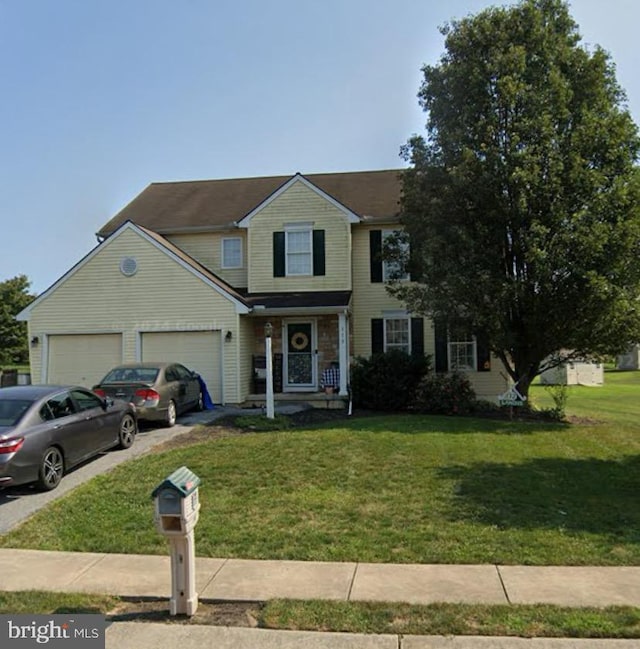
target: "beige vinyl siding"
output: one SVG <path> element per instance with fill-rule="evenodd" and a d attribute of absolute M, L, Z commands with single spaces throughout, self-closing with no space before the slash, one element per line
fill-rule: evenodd
<path fill-rule="evenodd" d="M 404 311 L 405 307 L 400 301 L 388 294 L 383 283 L 371 283 L 370 278 L 370 261 L 369 232 L 376 229 L 380 231 L 381 227 L 353 226 L 353 294 L 352 298 L 353 318 L 353 356 L 371 356 L 371 319 L 383 317 L 384 311 Z M 425 332 L 424 341 L 426 354 L 434 345 L 433 329 L 425 319 Z"/>
<path fill-rule="evenodd" d="M 240 332 L 240 336 L 243 353 L 238 355 L 239 363 L 239 371 L 238 375 L 239 389 L 243 399 L 253 392 L 253 355 L 255 352 L 255 319 L 244 316 L 240 320 L 239 326 Z"/>
<path fill-rule="evenodd" d="M 496 357 L 491 355 L 491 371 L 487 372 L 469 372 L 468 374 L 477 396 L 484 399 L 496 401 L 499 395 L 507 391 L 511 384 L 506 371 L 501 361 Z"/>
<path fill-rule="evenodd" d="M 350 266 L 351 244 L 351 227 L 344 213 L 321 196 L 301 182 L 297 182 L 253 216 L 249 224 L 248 237 L 249 292 L 279 291 L 302 291 L 351 290 L 351 270 Z M 325 262 L 326 274 L 322 276 L 273 277 L 273 232 L 284 230 L 286 224 L 297 223 L 312 223 L 313 229 L 325 231 Z"/>
<path fill-rule="evenodd" d="M 247 242 L 246 231 L 241 229 L 236 229 L 223 232 L 167 235 L 166 238 L 235 288 L 246 288 L 248 284 L 247 269 Z M 222 238 L 240 238 L 242 242 L 242 255 L 243 267 L 236 269 L 228 269 L 222 268 Z"/>
<path fill-rule="evenodd" d="M 353 227 L 353 295 L 352 299 L 353 313 L 352 323 L 353 329 L 353 356 L 362 356 L 367 357 L 371 355 L 371 319 L 384 317 L 385 312 L 400 311 L 406 310 L 404 304 L 387 293 L 384 283 L 371 283 L 370 278 L 370 261 L 369 234 L 370 230 L 384 230 L 385 226 L 358 226 Z M 468 376 L 477 395 L 481 398 L 494 399 L 509 388 L 506 373 L 499 359 L 492 357 L 490 372 L 469 372 Z M 432 321 L 424 317 L 424 352 L 431 357 L 433 366 L 435 366 L 435 333 Z"/>
<path fill-rule="evenodd" d="M 210 330 L 237 331 L 239 317 L 232 302 L 133 230 L 129 229 L 104 242 L 96 254 L 70 274 L 52 293 L 33 308 L 29 325 L 31 336 L 37 335 L 42 339 L 44 335 L 101 332 L 122 332 L 123 361 L 138 361 L 139 332 L 146 331 Z M 239 401 L 237 382 L 233 378 L 237 369 L 236 351 L 232 348 L 226 351 L 224 371 L 232 377 L 225 397 L 231 404 Z M 123 276 L 118 268 L 124 256 L 134 257 L 138 263 L 137 273 L 130 277 Z M 32 356 L 32 376 L 41 377 L 43 358 L 37 351 Z"/>

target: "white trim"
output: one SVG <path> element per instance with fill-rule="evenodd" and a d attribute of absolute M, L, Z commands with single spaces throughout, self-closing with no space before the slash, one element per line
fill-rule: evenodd
<path fill-rule="evenodd" d="M 226 270 L 229 269 L 243 269 L 243 237 L 239 236 L 227 236 L 221 238 L 221 268 Z M 240 261 L 239 265 L 225 265 L 225 248 L 224 244 L 228 241 L 240 241 Z"/>
<path fill-rule="evenodd" d="M 340 381 L 339 390 L 339 395 L 344 396 L 348 394 L 348 381 L 349 365 L 348 361 L 349 355 L 349 329 L 348 312 L 345 309 L 338 314 L 338 332 L 339 354 Z"/>
<path fill-rule="evenodd" d="M 299 227 L 289 227 L 285 228 L 285 244 L 284 248 L 285 264 L 285 277 L 309 277 L 313 276 L 314 265 L 313 252 L 313 231 L 312 227 L 305 224 L 299 224 Z M 307 234 L 308 251 L 292 252 L 289 251 L 289 233 L 303 234 Z M 309 265 L 308 272 L 292 272 L 289 268 L 289 255 L 303 257 L 309 260 Z"/>
<path fill-rule="evenodd" d="M 251 315 L 257 317 L 262 317 L 266 315 L 275 315 L 273 316 L 288 315 L 290 316 L 300 314 L 302 310 L 305 315 L 312 314 L 317 315 L 336 314 L 345 309 L 344 305 L 337 306 L 301 307 L 280 307 L 266 308 L 257 309 L 261 305 L 256 305 Z"/>
<path fill-rule="evenodd" d="M 285 231 L 312 231 L 315 224 L 314 222 L 289 222 L 285 223 L 283 227 Z"/>
<path fill-rule="evenodd" d="M 354 224 L 362 222 L 360 217 L 311 182 L 302 175 L 298 173 L 291 178 L 254 209 L 237 222 L 238 227 L 243 228 L 248 228 L 251 220 L 254 216 L 285 192 L 296 183 L 300 182 L 307 187 L 326 200 L 337 209 L 343 213 L 349 223 Z"/>
<path fill-rule="evenodd" d="M 408 349 L 407 354 L 412 354 L 411 317 L 405 313 L 401 314 L 383 315 L 383 350 L 385 353 L 389 351 L 387 339 L 387 328 L 386 326 L 387 322 L 392 320 L 397 321 L 404 321 L 407 323 L 408 345 Z M 391 349 L 399 349 L 399 345 L 393 344 Z"/>
<path fill-rule="evenodd" d="M 49 360 L 49 334 L 43 334 L 42 337 L 41 362 L 41 375 L 40 382 L 44 384 L 48 384 Z"/>
<path fill-rule="evenodd" d="M 448 371 L 475 372 L 478 370 L 477 348 L 477 339 L 475 335 L 473 335 L 468 339 L 463 340 L 455 339 L 451 339 L 449 335 L 447 337 L 447 365 Z M 472 354 L 473 358 L 471 367 L 452 368 L 452 360 L 451 345 L 469 345 L 470 343 L 473 347 Z"/>
<path fill-rule="evenodd" d="M 135 225 L 132 221 L 127 221 L 109 237 L 95 247 L 83 258 L 28 306 L 16 315 L 16 319 L 20 321 L 28 321 L 32 310 L 59 288 L 64 283 L 81 269 L 100 252 L 128 230 L 132 230 L 170 258 L 235 305 L 237 313 L 250 313 L 250 308 L 238 300 L 193 267 Z"/>

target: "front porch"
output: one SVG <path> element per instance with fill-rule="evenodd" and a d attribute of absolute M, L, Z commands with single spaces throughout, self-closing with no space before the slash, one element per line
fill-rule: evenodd
<path fill-rule="evenodd" d="M 314 408 L 337 409 L 344 409 L 348 408 L 348 397 L 335 394 L 327 394 L 323 392 L 312 392 L 284 393 L 274 393 L 274 402 L 275 406 L 283 406 L 293 404 L 307 404 Z M 266 394 L 257 393 L 255 394 L 249 394 L 245 400 L 240 406 L 244 408 L 266 408 Z"/>

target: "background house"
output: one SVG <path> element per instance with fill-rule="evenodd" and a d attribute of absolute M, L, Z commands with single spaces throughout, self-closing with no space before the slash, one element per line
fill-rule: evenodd
<path fill-rule="evenodd" d="M 617 359 L 617 368 L 625 370 L 640 370 L 640 344 L 638 344 L 633 346 L 624 354 L 619 355 Z"/>
<path fill-rule="evenodd" d="M 448 331 L 409 311 L 385 290 L 384 282 L 390 270 L 380 257 L 384 237 L 399 227 L 400 171 L 394 170 L 152 184 L 100 229 L 98 245 L 18 316 L 28 321 L 31 346 L 31 370 L 34 381 L 93 385 L 113 366 L 127 360 L 177 360 L 202 374 L 216 403 L 244 403 L 261 385 L 256 379 L 264 351 L 264 325 L 272 323 L 276 392 L 286 395 L 318 393 L 321 371 L 332 361 L 340 362 L 340 394 L 346 394 L 350 359 L 396 348 L 414 354 L 431 354 L 438 370 L 460 369 L 467 372 L 479 396 L 494 398 L 508 386 L 501 363 L 489 354 L 480 337 L 469 334 L 450 339 Z"/>

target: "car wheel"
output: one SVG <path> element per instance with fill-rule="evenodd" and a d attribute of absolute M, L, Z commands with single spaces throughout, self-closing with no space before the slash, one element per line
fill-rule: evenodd
<path fill-rule="evenodd" d="M 121 420 L 119 430 L 119 448 L 124 449 L 130 448 L 133 445 L 137 431 L 137 427 L 136 422 L 133 416 L 129 414 L 125 414 Z"/>
<path fill-rule="evenodd" d="M 50 491 L 56 488 L 59 484 L 64 473 L 64 461 L 62 453 L 57 447 L 48 447 L 44 453 L 40 465 L 38 482 L 38 486 L 43 490 Z"/>
<path fill-rule="evenodd" d="M 167 427 L 171 427 L 175 425 L 177 417 L 176 404 L 172 399 L 168 405 L 167 413 L 166 416 L 165 423 Z"/>

